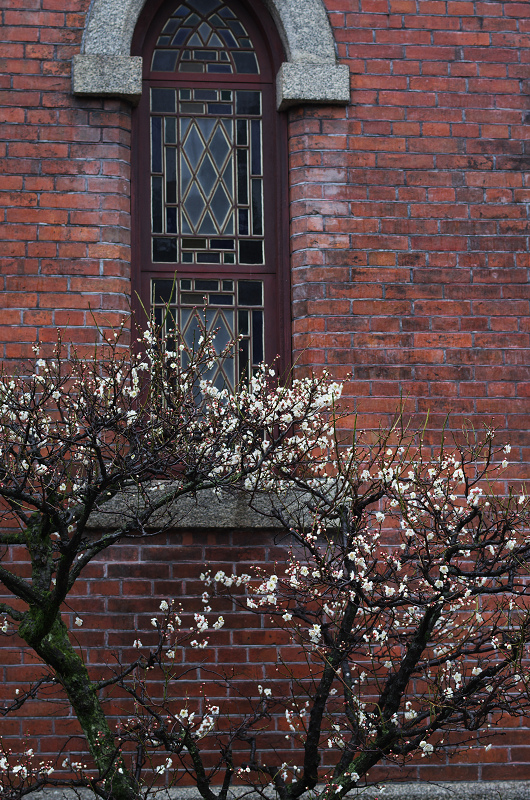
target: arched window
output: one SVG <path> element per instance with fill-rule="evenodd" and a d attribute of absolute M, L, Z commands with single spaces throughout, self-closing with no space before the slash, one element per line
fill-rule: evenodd
<path fill-rule="evenodd" d="M 144 57 L 144 86 L 134 129 L 134 212 L 136 223 L 133 245 L 136 282 L 142 301 L 162 317 L 162 308 L 169 303 L 190 345 L 197 332 L 196 316 L 207 302 L 206 316 L 208 327 L 219 329 L 215 345 L 221 349 L 231 337 L 243 337 L 236 358 L 217 364 L 213 378 L 218 386 L 234 386 L 243 375 L 249 375 L 261 360 L 271 361 L 286 348 L 280 332 L 288 334 L 289 292 L 285 262 L 286 167 L 284 121 L 275 109 L 273 77 L 283 56 L 271 20 L 258 21 L 243 4 L 232 0 L 176 0 L 165 4 L 151 20 L 140 19 L 134 45 Z"/>

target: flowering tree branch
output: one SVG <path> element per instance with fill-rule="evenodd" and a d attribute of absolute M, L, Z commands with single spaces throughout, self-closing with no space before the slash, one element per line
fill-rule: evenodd
<path fill-rule="evenodd" d="M 233 396 L 214 387 L 203 377 L 216 358 L 230 357 L 230 345 L 219 355 L 204 326 L 195 348 L 190 348 L 176 330 L 172 337 L 174 350 L 161 347 L 157 331 L 151 324 L 139 343 L 137 354 L 121 346 L 122 329 L 97 347 L 91 360 L 67 352 L 60 339 L 53 357 L 41 358 L 37 347 L 35 363 L 19 376 L 3 374 L 0 378 L 0 544 L 5 546 L 0 569 L 0 582 L 17 600 L 17 608 L 5 602 L 0 609 L 5 616 L 3 631 L 11 621 L 19 635 L 49 667 L 52 679 L 62 686 L 84 732 L 99 777 L 86 780 L 104 796 L 122 800 L 136 798 L 140 790 L 135 771 L 128 770 L 98 697 L 98 686 L 91 678 L 61 614 L 62 605 L 86 566 L 104 550 L 126 537 L 144 537 L 171 526 L 178 517 L 178 499 L 210 489 L 237 490 L 256 473 L 273 475 L 280 464 L 294 472 L 306 454 L 293 435 L 293 425 L 309 425 L 313 439 L 306 444 L 306 450 L 326 434 L 327 423 L 321 409 L 340 388 L 326 380 L 295 381 L 290 387 L 273 387 L 273 376 L 264 368 Z M 95 513 L 112 518 L 112 499 L 125 495 L 127 502 L 118 529 L 94 537 L 88 522 Z M 27 578 L 17 575 L 8 565 L 9 546 L 16 544 L 25 547 L 31 572 Z M 17 772 L 21 797 L 26 791 L 31 770 L 27 764 Z M 45 780 L 40 771 L 36 785 Z M 120 680 L 131 674 L 126 668 Z"/>
<path fill-rule="evenodd" d="M 274 495 L 273 515 L 288 529 L 293 542 L 287 567 L 274 574 L 247 578 L 247 605 L 257 613 L 268 612 L 277 623 L 288 630 L 308 659 L 307 681 L 298 681 L 291 672 L 292 697 L 286 702 L 285 715 L 301 755 L 290 764 L 276 762 L 267 751 L 249 765 L 256 778 L 271 779 L 281 799 L 297 798 L 324 780 L 321 798 L 343 797 L 383 759 L 405 764 L 415 753 L 427 756 L 446 746 L 445 737 L 450 730 L 453 742 L 469 743 L 483 727 L 487 735 L 491 713 L 519 715 L 529 708 L 528 675 L 525 664 L 530 638 L 530 615 L 527 578 L 530 543 L 528 527 L 530 504 L 524 493 L 496 497 L 491 488 L 506 465 L 510 447 L 495 446 L 492 430 L 449 451 L 445 446 L 434 454 L 398 425 L 364 442 L 358 435 L 352 448 L 337 444 L 324 460 L 318 453 L 292 481 L 287 473 L 269 493 Z M 230 588 L 235 578 L 217 574 L 216 582 Z M 295 483 L 300 501 L 294 505 L 287 489 Z"/>

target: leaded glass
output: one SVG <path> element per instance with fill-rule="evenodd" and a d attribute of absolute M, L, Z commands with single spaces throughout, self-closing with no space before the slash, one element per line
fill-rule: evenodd
<path fill-rule="evenodd" d="M 187 279 L 174 280 L 155 279 L 151 281 L 151 298 L 156 320 L 166 328 L 161 332 L 164 338 L 171 336 L 171 328 L 177 323 L 189 348 L 196 348 L 201 332 L 199 317 L 210 331 L 217 331 L 214 341 L 216 352 L 221 353 L 228 343 L 241 337 L 234 351 L 233 357 L 215 361 L 214 366 L 204 374 L 219 389 L 228 388 L 233 390 L 237 382 L 248 379 L 255 371 L 264 358 L 264 340 L 263 313 L 264 288 L 262 280 Z"/>
<path fill-rule="evenodd" d="M 166 23 L 158 39 L 153 54 L 151 69 L 155 72 L 193 72 L 245 74 L 259 74 L 259 67 L 257 57 L 247 31 L 229 7 L 220 0 L 185 0 L 176 9 Z"/>
<path fill-rule="evenodd" d="M 167 262 L 171 254 L 184 263 L 264 264 L 263 167 L 262 144 L 261 93 L 257 91 L 183 87 L 176 89 L 151 89 L 151 114 L 152 234 L 181 235 L 180 248 L 162 246 L 159 236 L 153 247 L 153 260 Z"/>

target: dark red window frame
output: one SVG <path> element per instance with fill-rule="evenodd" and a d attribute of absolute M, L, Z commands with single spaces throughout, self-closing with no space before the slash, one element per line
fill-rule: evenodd
<path fill-rule="evenodd" d="M 270 363 L 279 355 L 282 372 L 290 367 L 291 343 L 288 194 L 287 127 L 285 114 L 277 113 L 275 103 L 275 76 L 284 56 L 276 28 L 266 9 L 262 7 L 259 19 L 254 8 L 238 0 L 224 0 L 247 29 L 260 65 L 260 75 L 177 73 L 151 73 L 151 60 L 158 36 L 167 19 L 179 4 L 178 0 L 162 3 L 158 10 L 144 9 L 138 23 L 132 45 L 132 55 L 143 55 L 143 90 L 141 100 L 133 115 L 132 170 L 132 282 L 134 311 L 141 319 L 142 307 L 149 308 L 151 281 L 155 279 L 172 279 L 176 271 L 179 279 L 209 277 L 258 279 L 264 281 L 265 301 L 265 360 Z M 208 85 L 220 89 L 258 89 L 262 92 L 263 126 L 265 265 L 226 265 L 169 263 L 153 263 L 151 246 L 150 165 L 150 87 L 203 88 Z"/>

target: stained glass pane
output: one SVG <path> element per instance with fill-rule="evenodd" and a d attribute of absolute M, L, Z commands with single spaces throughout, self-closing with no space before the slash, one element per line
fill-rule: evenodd
<path fill-rule="evenodd" d="M 228 212 L 231 208 L 231 203 L 222 185 L 220 184 L 214 194 L 211 201 L 211 207 L 218 225 L 219 229 L 222 229 L 224 221 Z"/>
<path fill-rule="evenodd" d="M 159 51 L 154 54 L 153 61 L 153 71 L 163 71 L 172 72 L 175 70 L 178 53 L 179 52 L 166 50 L 168 51 Z"/>
<path fill-rule="evenodd" d="M 176 144 L 176 118 L 165 118 L 165 140 L 166 144 Z"/>
<path fill-rule="evenodd" d="M 250 124 L 251 124 L 251 175 L 262 175 L 261 162 L 261 121 L 253 119 Z"/>
<path fill-rule="evenodd" d="M 185 63 L 181 63 L 178 70 L 185 72 L 204 72 L 204 64 Z"/>
<path fill-rule="evenodd" d="M 249 339 L 242 339 L 239 344 L 239 365 L 238 376 L 240 383 L 246 379 L 248 380 L 250 368 L 249 361 Z"/>
<path fill-rule="evenodd" d="M 238 283 L 238 301 L 240 305 L 259 306 L 263 304 L 263 285 L 261 281 L 248 281 L 240 280 Z"/>
<path fill-rule="evenodd" d="M 179 25 L 179 20 L 175 16 L 179 12 L 174 12 L 174 17 L 169 19 L 165 25 L 163 29 L 163 33 L 170 34 L 176 30 Z M 162 36 L 159 38 L 163 38 Z"/>
<path fill-rule="evenodd" d="M 246 145 L 248 140 L 247 137 L 247 120 L 241 119 L 237 119 L 237 145 Z"/>
<path fill-rule="evenodd" d="M 176 238 L 153 238 L 153 262 L 176 262 L 177 258 L 177 242 Z"/>
<path fill-rule="evenodd" d="M 186 248 L 196 249 L 199 248 L 206 248 L 207 244 L 207 240 L 199 238 L 182 238 L 182 246 Z"/>
<path fill-rule="evenodd" d="M 216 120 L 208 117 L 204 117 L 202 118 L 197 118 L 194 122 L 197 124 L 204 141 L 208 141 L 216 125 Z"/>
<path fill-rule="evenodd" d="M 238 91 L 236 94 L 236 113 L 244 115 L 246 114 L 255 115 L 259 115 L 261 112 L 261 93 L 254 91 Z"/>
<path fill-rule="evenodd" d="M 247 151 L 243 149 L 237 149 L 237 165 L 238 187 L 238 202 L 244 205 L 248 203 L 248 174 Z"/>
<path fill-rule="evenodd" d="M 204 113 L 204 104 L 200 103 L 180 103 L 180 111 L 183 112 L 195 114 L 199 114 Z"/>
<path fill-rule="evenodd" d="M 176 187 L 176 149 L 172 147 L 170 148 L 166 148 L 166 203 L 176 203 L 177 196 Z"/>
<path fill-rule="evenodd" d="M 219 169 L 223 167 L 227 156 L 230 150 L 230 146 L 227 141 L 226 136 L 223 134 L 221 126 L 218 126 L 215 133 L 210 142 L 210 150 Z"/>
<path fill-rule="evenodd" d="M 238 233 L 243 236 L 248 235 L 249 231 L 249 215 L 247 209 L 239 209 L 238 216 L 239 222 L 239 228 Z"/>
<path fill-rule="evenodd" d="M 198 290 L 213 291 L 219 291 L 219 280 L 195 279 L 195 288 Z"/>
<path fill-rule="evenodd" d="M 162 172 L 162 153 L 161 126 L 162 120 L 158 117 L 152 117 L 151 122 L 151 166 L 152 172 L 158 173 Z"/>
<path fill-rule="evenodd" d="M 215 343 L 216 349 L 222 350 L 227 346 L 231 339 L 231 330 L 228 329 L 227 322 L 224 317 L 219 314 L 214 324 L 218 331 L 215 338 Z M 233 330 L 233 322 L 231 327 Z"/>
<path fill-rule="evenodd" d="M 220 64 L 216 64 L 212 63 L 207 65 L 207 71 L 211 73 L 228 73 L 232 71 L 229 65 Z"/>
<path fill-rule="evenodd" d="M 202 22 L 198 29 L 198 32 L 204 44 L 207 44 L 208 40 L 213 32 L 211 28 L 206 22 Z"/>
<path fill-rule="evenodd" d="M 163 213 L 163 199 L 162 195 L 163 191 L 162 177 L 158 176 L 152 176 L 152 229 L 154 233 L 162 233 L 163 231 L 162 225 Z"/>
<path fill-rule="evenodd" d="M 176 94 L 175 89 L 153 88 L 151 91 L 151 110 L 154 112 L 166 112 L 175 113 L 175 96 Z"/>
<path fill-rule="evenodd" d="M 174 207 L 170 208 L 167 208 L 166 212 L 167 220 L 166 225 L 166 229 L 167 233 L 177 233 L 177 209 Z"/>
<path fill-rule="evenodd" d="M 253 365 L 259 365 L 264 359 L 263 334 L 263 312 L 260 310 L 252 310 L 253 358 Z"/>
<path fill-rule="evenodd" d="M 210 47 L 223 47 L 223 43 L 215 33 L 212 33 L 207 43 Z"/>
<path fill-rule="evenodd" d="M 194 182 L 192 185 L 184 202 L 184 211 L 191 224 L 194 229 L 197 229 L 202 214 L 205 208 L 205 203 L 196 183 Z"/>
<path fill-rule="evenodd" d="M 195 170 L 204 152 L 204 143 L 195 125 L 192 125 L 189 133 L 183 145 L 183 149 L 192 169 Z"/>
<path fill-rule="evenodd" d="M 213 114 L 230 114 L 232 111 L 231 105 L 226 104 L 214 103 L 208 103 L 208 113 Z"/>
<path fill-rule="evenodd" d="M 238 311 L 238 315 L 239 335 L 249 335 L 249 310 Z"/>
<path fill-rule="evenodd" d="M 153 281 L 152 290 L 152 301 L 155 305 L 162 304 L 167 304 L 175 301 L 176 293 L 175 295 L 176 290 L 173 281 L 165 280 Z"/>
<path fill-rule="evenodd" d="M 263 245 L 262 241 L 248 240 L 240 240 L 239 245 L 239 259 L 241 264 L 259 264 L 263 263 Z"/>
<path fill-rule="evenodd" d="M 248 74 L 257 74 L 259 71 L 256 56 L 253 52 L 234 52 L 233 56 L 236 67 L 236 71 L 239 73 Z"/>
<path fill-rule="evenodd" d="M 191 28 L 182 28 L 178 30 L 174 38 L 173 37 L 172 45 L 176 47 L 182 44 L 186 41 L 188 37 L 191 32 Z M 162 51 L 157 51 L 156 55 L 159 55 Z M 153 60 L 153 71 L 155 68 Z M 178 51 L 177 54 L 178 57 Z"/>
<path fill-rule="evenodd" d="M 252 231 L 253 235 L 262 235 L 263 231 L 262 198 L 262 193 L 261 180 L 252 180 Z"/>
<path fill-rule="evenodd" d="M 197 173 L 197 178 L 202 190 L 207 197 L 209 197 L 216 182 L 218 174 L 211 161 L 208 154 L 206 154 L 203 159 L 200 167 Z"/>
<path fill-rule="evenodd" d="M 211 215 L 209 211 L 206 211 L 201 222 L 198 232 L 204 234 L 217 234 L 218 230 Z"/>
<path fill-rule="evenodd" d="M 192 173 L 189 168 L 185 160 L 181 159 L 180 164 L 181 191 L 181 196 L 185 195 L 192 177 Z"/>
<path fill-rule="evenodd" d="M 194 96 L 196 100 L 218 100 L 218 95 L 217 90 L 213 90 L 207 89 L 209 90 L 194 89 Z"/>

